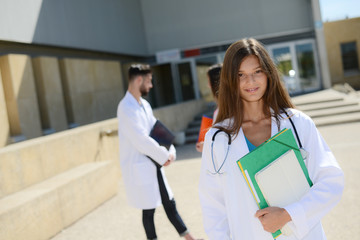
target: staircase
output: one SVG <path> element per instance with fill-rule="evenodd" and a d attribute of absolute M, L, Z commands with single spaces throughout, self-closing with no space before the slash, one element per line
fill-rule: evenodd
<path fill-rule="evenodd" d="M 216 108 L 216 104 L 212 102 L 213 103 L 210 103 L 205 111 L 195 116 L 192 122 L 190 122 L 186 130 L 185 129 L 186 143 L 185 141 L 186 144 L 195 143 L 197 142 L 199 134 L 201 124 L 202 116 L 205 115 L 212 118 L 214 112 Z"/>
<path fill-rule="evenodd" d="M 346 93 L 340 92 L 333 89 L 329 89 L 317 92 L 294 97 L 292 99 L 297 108 L 310 116 L 318 127 L 322 126 L 346 123 L 355 122 L 360 122 L 360 93 L 353 91 Z M 200 128 L 202 115 L 212 116 L 215 108 L 215 104 L 209 105 L 208 110 L 203 113 L 197 115 L 189 125 L 185 132 L 186 134 L 186 143 L 196 143 L 197 141 Z"/>
<path fill-rule="evenodd" d="M 348 94 L 336 91 L 332 89 L 327 89 L 319 92 L 308 94 L 302 96 L 294 97 L 293 101 L 298 109 L 302 111 L 311 117 L 317 126 L 322 126 L 338 124 L 354 122 L 360 122 L 360 96 L 355 92 L 352 94 Z"/>
<path fill-rule="evenodd" d="M 105 150 L 110 153 L 117 151 L 117 144 L 114 138 L 100 134 L 103 128 L 112 129 L 116 127 L 116 122 L 105 121 L 98 124 L 94 124 L 10 145 L 0 149 L 0 240 L 47 240 L 75 222 L 79 219 L 116 194 L 119 175 L 117 157 L 105 154 Z"/>

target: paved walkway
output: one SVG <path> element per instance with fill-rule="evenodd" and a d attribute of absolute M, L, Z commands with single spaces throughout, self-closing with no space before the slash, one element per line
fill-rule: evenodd
<path fill-rule="evenodd" d="M 323 223 L 328 240 L 350 239 L 355 240 L 360 240 L 360 203 L 359 205 L 360 194 L 360 122 L 347 124 L 319 127 L 320 131 L 334 153 L 345 173 L 346 184 L 343 197 L 340 203 L 323 219 Z M 114 197 L 56 236 L 51 240 L 133 240 L 146 239 L 141 222 L 141 211 L 127 206 L 122 182 L 120 180 L 118 194 Z M 198 174 L 200 167 L 200 154 L 196 152 L 193 145 L 185 145 L 177 148 L 178 156 L 178 161 L 166 168 L 167 177 L 175 195 L 179 211 L 185 222 L 193 234 L 198 237 L 206 238 L 202 225 L 200 205 L 197 192 L 198 180 Z M 163 240 L 181 239 L 168 221 L 162 208 L 158 208 L 155 219 L 157 228 L 158 239 Z"/>

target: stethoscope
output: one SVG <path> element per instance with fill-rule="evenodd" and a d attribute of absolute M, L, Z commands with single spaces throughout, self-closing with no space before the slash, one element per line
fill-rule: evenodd
<path fill-rule="evenodd" d="M 224 173 L 225 172 L 220 172 L 225 163 L 227 159 L 228 154 L 231 143 L 231 138 L 230 134 L 220 129 L 214 133 L 214 134 L 212 138 L 211 149 L 211 157 L 214 170 L 214 172 L 212 172 L 208 170 L 209 173 L 213 175 L 219 174 L 220 175 Z M 214 160 L 213 151 L 213 147 L 215 140 L 216 135 L 221 132 L 223 132 L 227 134 L 228 140 L 228 144 L 226 153 L 223 161 L 219 168 L 217 170 L 216 165 Z M 286 111 L 284 111 L 288 118 L 293 128 L 299 145 L 299 149 L 304 160 L 306 160 L 309 154 L 303 147 L 299 137 L 294 123 L 293 122 L 291 118 Z"/>
<path fill-rule="evenodd" d="M 293 122 L 291 118 L 286 111 L 284 111 L 288 118 L 294 130 L 294 132 L 296 136 L 299 146 L 299 150 L 302 156 L 304 161 L 309 157 L 309 152 L 306 151 L 303 146 L 298 135 L 298 133 L 296 129 L 295 124 Z"/>
<path fill-rule="evenodd" d="M 214 134 L 212 138 L 211 149 L 211 157 L 213 165 L 214 171 L 215 172 L 212 172 L 208 170 L 209 173 L 213 175 L 219 174 L 219 175 L 224 173 L 225 172 L 220 172 L 225 163 L 226 160 L 228 155 L 229 150 L 231 143 L 231 138 L 230 134 L 220 129 L 214 133 Z M 223 132 L 227 134 L 228 140 L 228 144 L 226 153 L 223 161 L 222 162 L 222 163 L 218 169 L 216 169 L 216 165 L 214 160 L 213 151 L 213 147 L 215 140 L 216 135 L 221 132 Z"/>

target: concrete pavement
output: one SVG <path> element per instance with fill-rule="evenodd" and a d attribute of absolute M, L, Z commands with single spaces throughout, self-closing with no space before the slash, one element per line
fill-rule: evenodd
<path fill-rule="evenodd" d="M 334 153 L 345 174 L 346 183 L 344 193 L 341 202 L 322 220 L 328 240 L 351 239 L 355 240 L 360 238 L 360 205 L 358 201 L 360 197 L 360 122 L 336 125 L 319 127 L 321 133 Z M 146 239 L 141 221 L 141 211 L 136 209 L 130 208 L 126 203 L 123 183 L 119 180 L 119 190 L 116 196 L 74 224 L 57 235 L 51 240 L 129 240 Z M 177 148 L 178 157 L 178 161 L 166 168 L 166 173 L 170 184 L 175 195 L 179 212 L 192 233 L 197 237 L 201 237 L 207 239 L 203 229 L 202 224 L 200 205 L 197 192 L 198 180 L 201 159 L 200 154 L 196 152 L 193 145 L 185 145 Z M 155 217 L 158 239 L 168 240 L 181 239 L 167 219 L 165 213 L 162 208 L 158 208 Z"/>

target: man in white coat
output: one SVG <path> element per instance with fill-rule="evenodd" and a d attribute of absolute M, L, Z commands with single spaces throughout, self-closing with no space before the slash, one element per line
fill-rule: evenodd
<path fill-rule="evenodd" d="M 176 229 L 180 236 L 185 237 L 186 240 L 192 240 L 194 239 L 188 231 L 177 211 L 173 194 L 168 184 L 162 167 L 157 167 L 147 156 L 151 157 L 156 163 L 162 166 L 168 166 L 176 157 L 176 150 L 172 144 L 169 150 L 164 147 L 159 145 L 154 139 L 149 136 L 150 132 L 156 121 L 150 105 L 142 96 L 146 96 L 152 87 L 152 73 L 149 65 L 145 65 L 137 64 L 129 67 L 129 81 L 128 90 L 124 98 L 120 101 L 117 111 L 118 123 L 120 164 L 128 202 L 132 206 L 143 210 L 143 223 L 147 239 L 157 239 L 154 223 L 154 216 L 155 208 L 162 204 L 169 219 Z"/>

